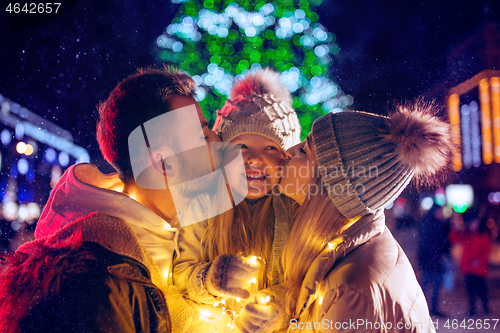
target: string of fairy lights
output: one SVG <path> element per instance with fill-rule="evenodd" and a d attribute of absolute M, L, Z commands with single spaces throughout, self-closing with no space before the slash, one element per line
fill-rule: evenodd
<path fill-rule="evenodd" d="M 228 96 L 235 81 L 239 79 L 249 70 L 271 67 L 281 73 L 281 81 L 293 95 L 293 106 L 297 111 L 303 130 L 303 135 L 307 134 L 313 121 L 327 112 L 338 112 L 353 104 L 353 97 L 344 93 L 337 84 L 328 77 L 328 70 L 332 63 L 332 58 L 341 51 L 335 41 L 337 37 L 318 21 L 320 16 L 311 8 L 321 5 L 322 0 L 305 1 L 284 0 L 276 1 L 240 1 L 236 2 L 224 0 L 187 1 L 178 0 L 172 2 L 181 4 L 177 15 L 156 40 L 158 60 L 174 65 L 190 74 L 198 85 L 197 99 L 209 120 L 214 118 L 215 111 L 221 107 Z"/>

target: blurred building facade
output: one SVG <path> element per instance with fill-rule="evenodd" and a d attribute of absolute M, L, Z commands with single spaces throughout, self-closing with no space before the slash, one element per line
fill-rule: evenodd
<path fill-rule="evenodd" d="M 5 251 L 12 250 L 29 239 L 52 188 L 59 179 L 66 168 L 75 163 L 90 161 L 87 150 L 73 143 L 73 137 L 70 132 L 54 124 L 15 102 L 0 94 L 0 241 L 0 250 Z"/>
<path fill-rule="evenodd" d="M 467 184 L 472 187 L 474 196 L 473 207 L 484 210 L 493 218 L 500 222 L 500 23 L 495 21 L 486 21 L 468 35 L 463 41 L 451 49 L 447 58 L 447 76 L 438 84 L 422 94 L 425 100 L 435 99 L 439 104 L 446 105 L 445 113 L 452 126 L 456 141 L 460 148 L 456 152 L 453 158 L 453 167 L 457 174 L 450 182 L 457 184 Z M 459 207 L 458 211 L 465 209 L 472 207 Z"/>

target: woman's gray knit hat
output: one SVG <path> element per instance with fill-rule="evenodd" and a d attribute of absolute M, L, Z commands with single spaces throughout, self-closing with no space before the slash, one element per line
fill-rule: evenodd
<path fill-rule="evenodd" d="M 320 173 L 329 196 L 335 205 L 345 217 L 352 218 L 372 213 L 398 197 L 412 179 L 419 185 L 436 183 L 440 176 L 444 175 L 450 168 L 452 151 L 455 149 L 450 130 L 450 125 L 434 116 L 436 112 L 433 104 L 424 104 L 420 102 L 410 106 L 399 106 L 396 112 L 388 117 L 357 111 L 347 111 L 334 114 L 330 113 L 316 120 L 312 127 L 312 136 Z"/>
<path fill-rule="evenodd" d="M 284 151 L 300 142 L 301 127 L 296 113 L 292 106 L 292 98 L 286 87 L 280 81 L 280 75 L 272 70 L 267 68 L 253 73 L 249 73 L 241 80 L 236 83 L 231 92 L 231 99 L 226 101 L 225 105 L 217 113 L 217 117 L 213 129 L 220 136 L 223 141 L 228 142 L 241 134 L 258 134 L 270 139 L 279 145 Z"/>

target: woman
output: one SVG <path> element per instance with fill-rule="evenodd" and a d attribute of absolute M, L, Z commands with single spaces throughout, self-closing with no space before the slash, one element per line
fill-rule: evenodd
<path fill-rule="evenodd" d="M 433 181 L 442 172 L 448 168 L 452 149 L 449 126 L 431 115 L 432 106 L 423 107 L 420 103 L 414 110 L 402 106 L 390 118 L 356 111 L 325 115 L 314 122 L 311 133 L 305 141 L 289 150 L 290 159 L 280 185 L 282 193 L 294 199 L 301 204 L 283 252 L 283 262 L 285 271 L 284 296 L 273 301 L 285 308 L 291 320 L 283 324 L 290 331 L 311 331 L 320 332 L 349 331 L 377 332 L 390 331 L 425 332 L 434 331 L 425 299 L 408 259 L 385 225 L 383 207 L 398 196 L 413 178 L 417 183 Z"/>

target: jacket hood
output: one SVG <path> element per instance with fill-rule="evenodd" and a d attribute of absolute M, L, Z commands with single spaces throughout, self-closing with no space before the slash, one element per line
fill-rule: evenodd
<path fill-rule="evenodd" d="M 309 307 L 314 301 L 316 297 L 316 292 L 319 285 L 338 260 L 340 260 L 348 254 L 371 239 L 380 235 L 384 232 L 385 226 L 385 217 L 383 209 L 379 209 L 373 214 L 366 215 L 350 226 L 343 232 L 329 243 L 315 259 L 309 268 L 303 281 L 297 302 L 296 313 L 300 313 L 304 309 Z"/>
<path fill-rule="evenodd" d="M 141 246 L 152 256 L 161 271 L 170 266 L 173 252 L 176 248 L 177 229 L 171 228 L 169 224 L 153 211 L 121 192 L 123 185 L 117 174 L 104 175 L 94 165 L 83 163 L 69 167 L 53 189 L 35 230 L 35 238 L 40 239 L 54 234 L 73 222 L 81 219 L 93 213 L 114 217 L 125 222 L 132 230 L 137 237 Z M 112 236 L 104 234 L 100 236 L 105 243 L 104 238 Z"/>

